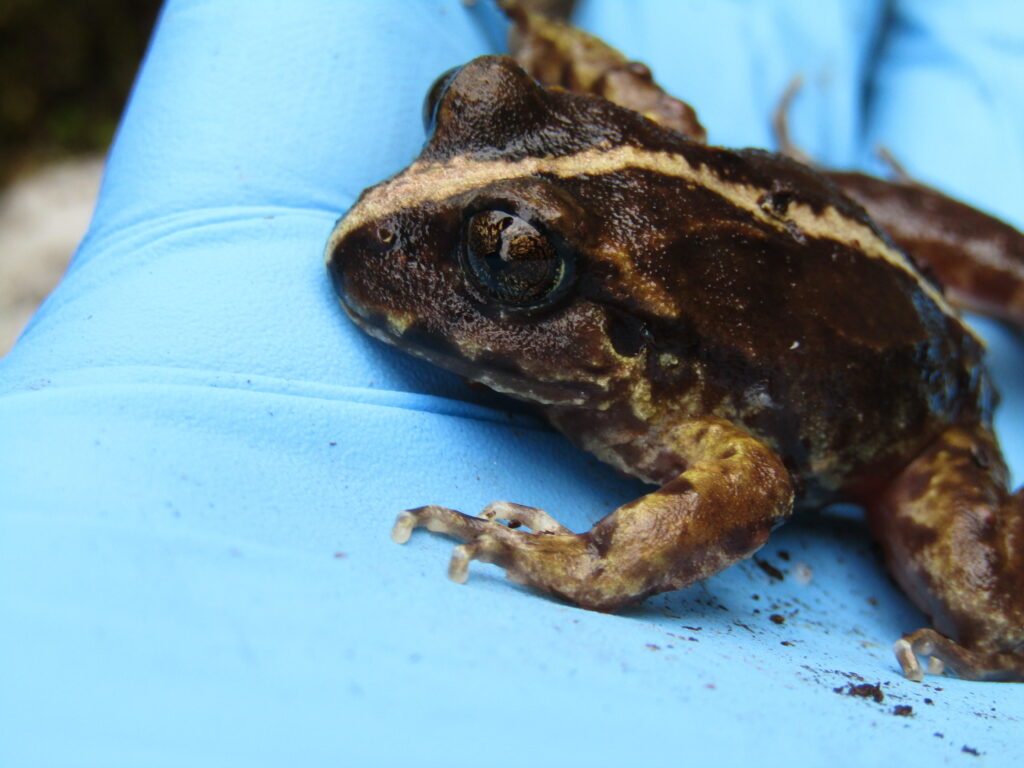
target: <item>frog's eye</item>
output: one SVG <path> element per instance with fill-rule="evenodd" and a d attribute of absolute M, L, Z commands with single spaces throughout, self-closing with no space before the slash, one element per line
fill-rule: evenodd
<path fill-rule="evenodd" d="M 450 68 L 436 79 L 428 91 L 423 104 L 422 117 L 425 131 L 428 136 L 433 132 L 437 112 L 437 108 L 444 91 L 460 70 L 462 66 Z"/>
<path fill-rule="evenodd" d="M 548 237 L 524 219 L 501 210 L 484 210 L 473 214 L 467 221 L 463 241 L 463 255 L 464 267 L 474 285 L 490 299 L 510 309 L 534 309 L 549 305 L 559 297 L 568 281 L 568 260 L 552 243 Z"/>

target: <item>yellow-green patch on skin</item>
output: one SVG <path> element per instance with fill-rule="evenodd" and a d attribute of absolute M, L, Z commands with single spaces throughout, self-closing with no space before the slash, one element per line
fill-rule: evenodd
<path fill-rule="evenodd" d="M 386 313 L 386 319 L 390 334 L 395 337 L 400 337 L 414 323 L 416 318 L 412 313 L 391 310 Z M 344 301 L 338 301 L 347 314 L 362 325 L 362 317 L 357 308 L 351 306 Z"/>
<path fill-rule="evenodd" d="M 641 303 L 652 313 L 664 317 L 678 317 L 680 313 L 679 302 L 665 290 L 657 280 L 638 271 L 636 261 L 631 255 L 615 245 L 604 247 L 599 246 L 594 256 L 601 261 L 614 265 L 618 271 L 618 279 L 622 285 L 621 290 Z"/>

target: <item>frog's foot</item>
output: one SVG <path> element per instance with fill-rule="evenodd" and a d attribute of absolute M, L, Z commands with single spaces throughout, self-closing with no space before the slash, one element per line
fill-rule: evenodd
<path fill-rule="evenodd" d="M 947 670 L 961 679 L 1012 682 L 1024 682 L 1024 653 L 977 652 L 964 647 L 930 628 L 924 628 L 905 636 L 894 644 L 893 649 L 905 676 L 912 681 L 922 682 L 925 672 L 917 657 L 927 657 L 927 674 L 941 674 Z"/>
<path fill-rule="evenodd" d="M 684 472 L 661 488 L 617 509 L 585 533 L 574 534 L 542 510 L 504 502 L 493 502 L 476 518 L 440 506 L 427 506 L 401 513 L 391 535 L 396 542 L 404 543 L 418 526 L 465 541 L 454 549 L 448 576 L 458 582 L 466 581 L 469 563 L 475 559 L 503 566 L 509 579 L 558 595 L 584 608 L 611 612 L 655 593 L 678 588 L 707 577 L 756 551 L 765 541 L 771 529 L 791 512 L 793 483 L 777 455 L 748 434 L 724 422 L 696 422 L 677 429 L 677 439 L 692 459 Z"/>
<path fill-rule="evenodd" d="M 559 523 L 544 510 L 503 501 L 490 503 L 476 518 L 448 508 L 432 505 L 401 512 L 394 526 L 391 537 L 398 543 L 405 543 L 415 528 L 424 527 L 431 531 L 459 538 L 466 542 L 454 548 L 448 571 L 449 578 L 459 583 L 467 581 L 469 563 L 473 560 L 494 563 L 506 568 L 508 578 L 518 583 L 530 584 L 561 594 L 567 590 L 578 591 L 580 582 L 593 565 L 594 558 L 581 537 Z"/>
<path fill-rule="evenodd" d="M 890 570 L 911 599 L 930 616 L 936 629 L 921 629 L 899 640 L 893 648 L 907 678 L 921 680 L 924 674 L 917 657 L 930 658 L 928 672 L 947 671 L 969 680 L 1024 681 L 1024 514 L 1024 489 L 1011 494 L 1006 487 L 1007 472 L 989 428 L 981 424 L 950 428 L 899 475 L 878 501 L 869 506 L 871 524 L 883 547 Z"/>

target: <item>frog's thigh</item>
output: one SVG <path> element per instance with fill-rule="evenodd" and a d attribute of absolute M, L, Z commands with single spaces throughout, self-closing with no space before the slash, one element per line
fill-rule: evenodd
<path fill-rule="evenodd" d="M 936 628 L 915 631 L 896 644 L 896 653 L 907 677 L 919 680 L 924 676 L 916 656 L 932 656 L 932 671 L 947 667 L 965 679 L 1024 680 L 1024 488 L 1011 495 L 1006 488 L 1006 470 L 991 432 L 983 426 L 963 426 L 950 429 L 909 465 L 869 509 L 872 527 L 882 544 L 890 570 L 914 602 L 930 616 Z"/>
<path fill-rule="evenodd" d="M 468 543 L 456 549 L 449 574 L 462 581 L 469 559 L 481 559 L 504 567 L 512 580 L 546 590 L 593 610 L 613 610 L 657 592 L 676 589 L 709 576 L 758 550 L 772 529 L 792 511 L 792 480 L 776 454 L 750 435 L 722 421 L 700 421 L 679 427 L 674 436 L 679 452 L 687 458 L 688 469 L 660 489 L 620 507 L 583 534 L 570 533 L 538 509 L 506 507 L 538 532 L 528 533 L 438 507 L 427 507 L 402 514 L 396 527 L 396 540 L 405 540 L 413 527 L 422 526 L 464 539 Z"/>

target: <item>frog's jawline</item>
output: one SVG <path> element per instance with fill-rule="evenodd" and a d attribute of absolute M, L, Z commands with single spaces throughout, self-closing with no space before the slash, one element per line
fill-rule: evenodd
<path fill-rule="evenodd" d="M 482 372 L 472 361 L 466 361 L 455 355 L 432 350 L 402 338 L 387 329 L 385 321 L 361 314 L 342 297 L 340 304 L 352 321 L 370 336 L 469 380 L 482 384 L 495 391 L 523 401 L 540 405 L 585 406 L 591 399 L 583 390 L 570 384 L 560 384 L 535 381 L 525 376 L 493 371 Z"/>

